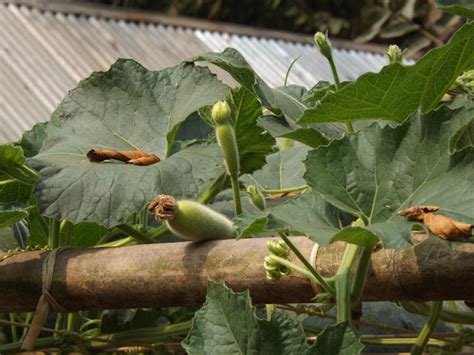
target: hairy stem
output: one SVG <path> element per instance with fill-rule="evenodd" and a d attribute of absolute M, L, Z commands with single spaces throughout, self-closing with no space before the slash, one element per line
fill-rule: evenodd
<path fill-rule="evenodd" d="M 431 311 L 427 322 L 422 329 L 415 342 L 411 349 L 411 355 L 421 355 L 423 352 L 423 350 L 428 342 L 432 333 L 433 333 L 437 324 L 442 310 L 443 302 L 441 301 L 436 301 L 432 303 Z"/>
<path fill-rule="evenodd" d="M 242 212 L 241 201 L 239 185 L 238 179 L 238 175 L 237 174 L 234 174 L 230 175 L 232 189 L 233 193 L 233 197 L 235 212 L 237 216 L 241 214 Z"/>
<path fill-rule="evenodd" d="M 347 321 L 351 322 L 351 306 L 350 283 L 350 278 L 351 274 L 350 267 L 346 267 L 338 272 L 335 277 L 336 301 L 336 319 L 337 323 L 339 323 Z"/>
<path fill-rule="evenodd" d="M 59 246 L 60 228 L 60 223 L 55 218 L 51 218 L 49 222 L 48 241 L 48 246 L 52 249 L 56 248 Z"/>
<path fill-rule="evenodd" d="M 70 222 L 66 220 L 62 220 L 60 224 L 59 231 L 59 242 L 58 246 L 67 246 L 72 244 L 73 240 L 73 224 Z"/>
<path fill-rule="evenodd" d="M 364 288 L 369 266 L 370 264 L 370 260 L 372 252 L 372 248 L 368 247 L 361 247 L 361 249 L 358 249 L 359 255 L 358 261 L 357 268 L 355 272 L 354 279 L 351 290 L 351 299 L 352 303 L 358 302 L 362 295 Z"/>

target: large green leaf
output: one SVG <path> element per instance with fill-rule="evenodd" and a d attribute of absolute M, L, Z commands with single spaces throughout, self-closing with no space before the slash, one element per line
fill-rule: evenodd
<path fill-rule="evenodd" d="M 302 146 L 304 147 L 296 147 L 277 152 L 267 156 L 266 161 L 267 163 L 261 169 L 256 171 L 251 175 L 244 176 L 244 177 L 240 179 L 248 184 L 256 185 L 259 189 L 285 189 L 305 185 L 306 181 L 302 178 L 305 171 L 305 168 L 303 163 L 310 148 Z"/>
<path fill-rule="evenodd" d="M 281 205 L 251 214 L 244 214 L 234 219 L 238 229 L 239 237 L 246 237 L 263 233 L 278 232 L 290 232 L 293 234 L 305 234 L 311 239 L 320 244 L 326 245 L 330 243 L 333 237 L 339 230 L 340 223 L 338 211 L 326 203 L 319 195 L 310 192 L 304 194 Z"/>
<path fill-rule="evenodd" d="M 474 2 L 471 0 L 435 0 L 437 7 L 446 12 L 452 13 L 458 15 L 463 16 L 469 19 L 474 19 Z"/>
<path fill-rule="evenodd" d="M 27 161 L 40 172 L 42 180 L 35 190 L 42 213 L 73 222 L 90 221 L 109 227 L 122 223 L 130 213 L 140 211 L 157 193 L 166 193 L 179 198 L 195 198 L 207 188 L 209 183 L 221 173 L 222 158 L 216 145 L 193 145 L 165 159 L 171 148 L 171 144 L 180 125 L 188 116 L 199 109 L 227 96 L 228 88 L 222 84 L 206 68 L 196 68 L 188 63 L 157 72 L 149 71 L 132 60 L 119 60 L 106 72 L 94 73 L 69 93 L 53 114 L 51 120 L 45 128 L 45 137 L 40 152 Z M 92 163 L 87 160 L 86 153 L 91 149 L 145 150 L 159 156 L 163 161 L 149 166 L 136 166 L 114 162 Z M 37 148 L 38 142 L 32 145 Z"/>
<path fill-rule="evenodd" d="M 398 217 L 396 212 L 411 205 L 439 205 L 442 212 L 465 222 L 474 223 L 474 149 L 468 148 L 454 155 L 449 154 L 449 144 L 452 132 L 449 127 L 465 118 L 465 113 L 462 109 L 452 110 L 445 106 L 440 108 L 424 116 L 414 115 L 402 125 L 394 129 L 387 127 L 383 128 L 375 124 L 366 129 L 332 143 L 328 146 L 309 152 L 305 163 L 307 171 L 304 177 L 313 190 L 321 194 L 324 199 L 341 210 L 362 218 L 372 226 L 367 227 L 378 235 L 388 247 L 400 247 L 408 245 L 411 224 Z"/>
<path fill-rule="evenodd" d="M 308 354 L 312 352 L 306 342 L 306 336 L 300 323 L 290 318 L 288 314 L 281 312 L 274 312 L 270 321 L 256 318 L 256 308 L 252 306 L 248 291 L 241 293 L 235 293 L 224 285 L 210 281 L 208 285 L 208 292 L 205 304 L 195 315 L 191 331 L 182 344 L 186 351 L 190 354 L 204 354 L 208 353 L 219 354 L 266 354 L 270 355 L 287 354 Z"/>
<path fill-rule="evenodd" d="M 315 345 L 315 354 L 347 355 L 355 355 L 360 353 L 364 347 L 360 341 L 360 337 L 349 324 L 349 322 L 343 322 L 336 325 L 326 327 L 321 334 L 318 335 Z"/>
<path fill-rule="evenodd" d="M 351 120 L 384 119 L 400 122 L 406 119 L 409 114 L 420 108 L 424 113 L 434 108 L 444 94 L 460 74 L 474 66 L 474 23 L 463 25 L 446 46 L 432 50 L 412 66 L 407 66 L 397 63 L 384 67 L 379 73 L 369 73 L 361 76 L 357 80 L 331 95 L 327 95 L 316 107 L 305 111 L 299 122 L 304 123 L 330 122 Z"/>
<path fill-rule="evenodd" d="M 66 219 L 74 223 L 84 221 L 95 222 L 109 228 L 124 222 L 125 218 L 132 213 L 141 211 L 150 200 L 160 193 L 167 194 L 180 198 L 195 198 L 205 191 L 209 184 L 220 175 L 223 158 L 220 153 L 220 149 L 215 145 L 193 145 L 156 164 L 148 166 L 137 166 L 118 163 L 91 163 L 84 157 L 90 146 L 86 139 L 81 145 L 50 146 L 29 161 L 40 172 L 42 179 L 36 190 L 40 208 L 43 214 L 52 216 L 58 219 Z"/>

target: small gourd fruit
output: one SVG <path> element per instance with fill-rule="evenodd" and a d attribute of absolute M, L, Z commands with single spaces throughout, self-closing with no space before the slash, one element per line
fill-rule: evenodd
<path fill-rule="evenodd" d="M 231 220 L 206 206 L 194 201 L 186 200 L 177 201 L 172 196 L 166 195 L 159 195 L 148 205 L 148 210 L 155 213 L 155 218 L 159 221 L 163 221 L 174 234 L 182 238 L 193 241 L 211 240 L 220 239 L 231 239 L 236 237 L 236 230 Z"/>
<path fill-rule="evenodd" d="M 215 124 L 215 131 L 218 143 L 224 153 L 225 163 L 228 175 L 238 175 L 240 170 L 239 155 L 233 124 L 230 120 L 230 107 L 226 101 L 218 101 L 212 106 L 211 117 Z"/>

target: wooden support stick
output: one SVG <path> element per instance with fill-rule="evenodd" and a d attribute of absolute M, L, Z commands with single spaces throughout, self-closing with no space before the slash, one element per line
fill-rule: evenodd
<path fill-rule="evenodd" d="M 205 298 L 208 278 L 218 281 L 223 281 L 235 291 L 249 290 L 255 304 L 274 303 L 293 303 L 310 302 L 314 294 L 309 280 L 293 274 L 276 283 L 266 281 L 263 265 L 263 258 L 269 254 L 266 247 L 269 238 L 249 239 L 138 245 L 118 248 L 68 249 L 61 252 L 56 261 L 55 273 L 50 290 L 56 301 L 68 311 L 87 309 L 105 309 L 176 306 L 202 303 Z M 430 239 L 414 247 L 400 250 L 382 249 L 373 253 L 371 266 L 362 299 L 366 301 L 405 300 L 421 301 L 436 300 L 471 299 L 474 294 L 474 243 L 463 244 L 456 250 L 448 249 L 436 240 Z M 34 309 L 41 294 L 41 275 L 42 265 L 48 252 L 34 251 L 19 254 L 0 262 L 0 312 L 30 311 Z M 336 272 L 345 245 L 339 242 L 327 247 L 320 247 L 316 262 L 318 270 L 324 275 L 329 276 Z M 293 242 L 308 259 L 313 246 L 313 241 L 303 237 L 292 237 Z M 293 263 L 301 265 L 293 258 Z"/>

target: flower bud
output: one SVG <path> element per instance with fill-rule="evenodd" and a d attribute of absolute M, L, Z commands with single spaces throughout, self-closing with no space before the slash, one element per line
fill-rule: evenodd
<path fill-rule="evenodd" d="M 314 36 L 314 40 L 322 55 L 329 59 L 330 58 L 332 57 L 332 48 L 331 43 L 327 35 L 327 33 L 325 34 L 321 32 L 317 32 Z"/>
<path fill-rule="evenodd" d="M 225 101 L 218 101 L 213 105 L 211 113 L 212 120 L 217 124 L 222 124 L 228 122 L 228 121 L 230 114 L 230 108 L 227 102 Z"/>
<path fill-rule="evenodd" d="M 253 185 L 251 185 L 247 187 L 247 193 L 253 205 L 257 208 L 261 210 L 265 210 L 266 206 L 266 203 L 265 198 L 261 192 Z"/>
<path fill-rule="evenodd" d="M 388 58 L 389 62 L 389 64 L 397 63 L 401 63 L 402 61 L 403 53 L 400 48 L 396 45 L 390 45 L 386 54 Z"/>

